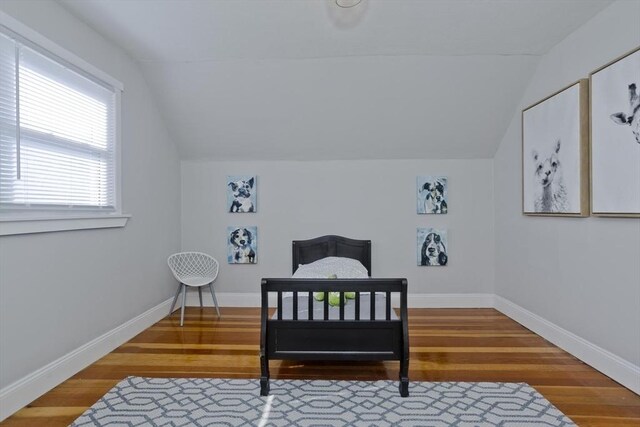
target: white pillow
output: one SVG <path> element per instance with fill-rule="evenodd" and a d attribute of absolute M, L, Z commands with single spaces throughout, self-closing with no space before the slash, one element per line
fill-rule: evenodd
<path fill-rule="evenodd" d="M 327 278 L 334 274 L 339 278 L 368 278 L 367 270 L 359 261 L 350 258 L 336 257 L 327 257 L 305 265 L 300 265 L 292 277 L 295 278 Z"/>

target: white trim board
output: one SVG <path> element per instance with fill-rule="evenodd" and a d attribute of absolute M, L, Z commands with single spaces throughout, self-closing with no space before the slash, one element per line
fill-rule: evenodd
<path fill-rule="evenodd" d="M 31 218 L 27 217 L 19 218 L 4 218 L 0 217 L 0 236 L 61 231 L 110 228 L 124 227 L 131 215 L 118 214 L 114 215 L 98 215 L 82 217 L 69 217 Z"/>
<path fill-rule="evenodd" d="M 640 395 L 640 367 L 590 342 L 502 297 L 495 295 L 494 308 L 572 355 L 636 393 Z"/>
<path fill-rule="evenodd" d="M 171 299 L 169 299 L 83 345 L 54 361 L 0 390 L 0 422 L 6 418 L 88 366 L 115 349 L 166 316 L 170 307 Z"/>
<path fill-rule="evenodd" d="M 640 367 L 629 362 L 552 323 L 504 298 L 491 294 L 410 294 L 408 300 L 410 308 L 494 308 L 633 391 L 640 395 Z M 173 298 L 170 298 L 138 316 L 111 330 L 60 358 L 0 390 L 0 422 L 4 419 L 86 367 L 166 316 Z M 260 302 L 260 293 L 217 293 L 218 302 L 224 307 L 258 307 Z M 187 306 L 199 306 L 197 292 L 192 290 L 188 293 Z M 211 295 L 203 289 L 204 306 L 212 306 Z"/>

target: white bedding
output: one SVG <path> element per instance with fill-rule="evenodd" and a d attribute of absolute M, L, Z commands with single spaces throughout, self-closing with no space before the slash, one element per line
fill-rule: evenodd
<path fill-rule="evenodd" d="M 334 275 L 337 276 L 331 278 L 368 278 L 368 274 L 367 270 L 359 261 L 350 258 L 336 257 L 327 257 L 308 264 L 300 264 L 292 277 L 295 278 L 329 278 Z"/>
<path fill-rule="evenodd" d="M 308 264 L 300 264 L 291 278 L 298 279 L 366 279 L 370 277 L 366 267 L 359 261 L 351 258 L 333 257 L 326 257 Z M 382 291 L 376 294 L 376 318 L 383 318 L 386 297 Z M 300 318 L 306 318 L 308 306 L 307 303 L 307 298 L 302 291 L 298 297 L 299 304 L 298 309 Z M 361 312 L 364 320 L 369 317 L 369 292 L 361 292 L 362 301 Z M 292 306 L 293 292 L 282 292 L 283 303 L 286 308 L 284 312 L 291 316 L 290 310 Z M 356 303 L 352 300 L 347 300 L 345 307 L 345 315 L 347 319 L 354 319 L 353 308 Z M 318 301 L 314 301 L 314 318 L 321 319 L 323 311 L 324 303 Z M 329 307 L 329 314 L 331 319 L 338 318 L 339 307 Z M 392 309 L 392 318 L 396 318 L 395 313 Z"/>

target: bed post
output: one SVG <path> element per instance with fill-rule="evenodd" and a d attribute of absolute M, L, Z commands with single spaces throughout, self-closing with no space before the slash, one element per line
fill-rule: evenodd
<path fill-rule="evenodd" d="M 267 281 L 262 278 L 261 285 L 261 327 L 260 350 L 261 378 L 260 376 L 260 396 L 268 396 L 270 387 L 269 384 L 269 365 L 267 343 L 267 335 L 268 305 Z"/>
<path fill-rule="evenodd" d="M 299 261 L 299 254 L 297 250 L 296 243 L 296 241 L 292 241 L 292 274 L 296 274 L 295 273 L 298 267 Z"/>
<path fill-rule="evenodd" d="M 407 279 L 402 280 L 400 312 L 401 316 L 403 341 L 402 346 L 402 353 L 400 362 L 400 366 L 399 381 L 400 379 L 399 391 L 402 397 L 409 397 L 408 384 L 409 351 L 408 317 L 407 302 Z"/>

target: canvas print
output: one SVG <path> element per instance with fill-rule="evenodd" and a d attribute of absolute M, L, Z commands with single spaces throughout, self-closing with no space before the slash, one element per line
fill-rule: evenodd
<path fill-rule="evenodd" d="M 257 212 L 257 176 L 227 176 L 227 206 L 228 212 L 235 213 L 242 213 Z"/>
<path fill-rule="evenodd" d="M 257 226 L 234 227 L 232 226 L 227 228 L 228 242 L 227 240 L 228 252 L 228 264 L 257 264 Z"/>
<path fill-rule="evenodd" d="M 444 176 L 417 176 L 417 214 L 446 214 L 448 211 L 448 179 Z"/>
<path fill-rule="evenodd" d="M 588 135 L 587 120 L 588 86 L 586 80 L 581 80 L 524 110 L 522 114 L 522 156 L 523 213 L 530 215 L 551 215 L 588 216 Z"/>
<path fill-rule="evenodd" d="M 591 135 L 592 213 L 596 215 L 617 216 L 640 216 L 640 47 L 634 51 L 591 73 Z"/>
<path fill-rule="evenodd" d="M 447 230 L 431 228 L 417 228 L 417 261 L 419 266 L 445 266 L 448 262 L 448 245 Z"/>

